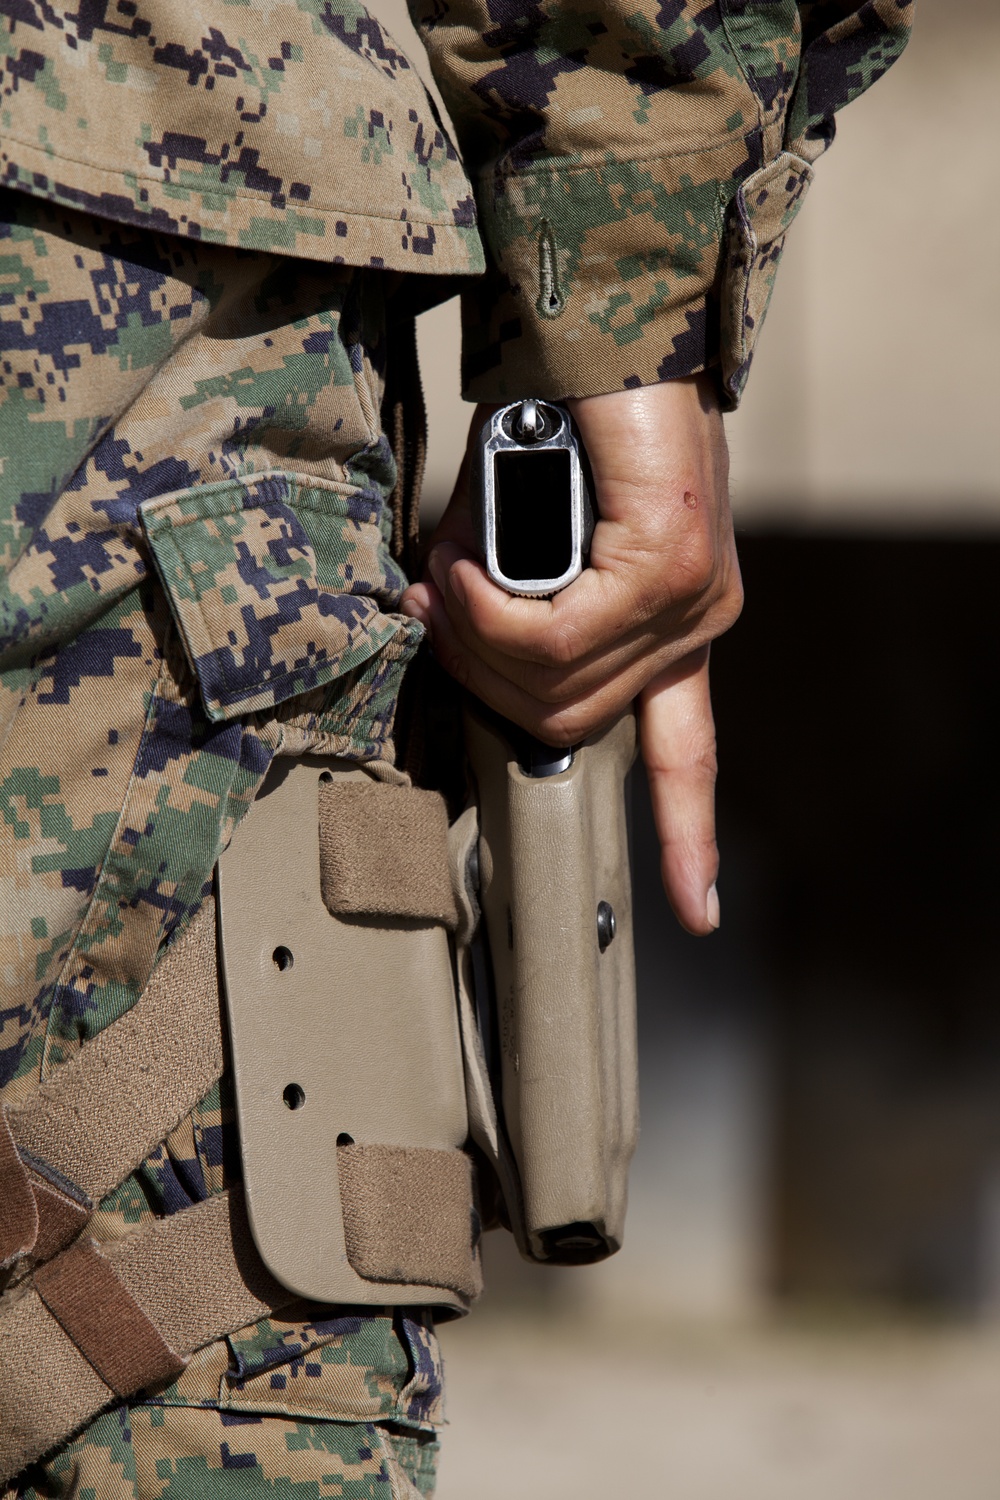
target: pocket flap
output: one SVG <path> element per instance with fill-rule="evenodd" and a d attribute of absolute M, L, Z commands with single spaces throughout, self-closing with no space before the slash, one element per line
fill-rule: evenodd
<path fill-rule="evenodd" d="M 381 610 L 396 604 L 404 582 L 389 557 L 378 521 L 382 499 L 349 486 L 273 472 L 193 488 L 148 501 L 139 508 L 143 527 L 199 684 L 209 718 L 218 720 L 271 706 L 349 672 L 375 654 L 405 623 Z"/>

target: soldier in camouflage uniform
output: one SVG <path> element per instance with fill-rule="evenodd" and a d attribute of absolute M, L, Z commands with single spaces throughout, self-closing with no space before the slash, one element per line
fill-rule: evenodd
<path fill-rule="evenodd" d="M 491 703 L 559 743 L 574 740 L 638 696 L 671 900 L 692 931 L 716 926 L 706 646 L 739 609 L 719 412 L 739 401 L 787 230 L 834 129 L 834 112 L 880 76 L 906 44 L 911 0 L 625 0 L 415 3 L 415 18 L 456 126 L 462 161 L 400 49 L 356 0 L 80 0 L 76 11 L 39 0 L 0 0 L 0 956 L 0 1084 L 10 1104 L 130 1008 L 211 887 L 213 868 L 277 752 L 391 760 L 398 688 L 426 625 L 445 664 Z M 432 1324 L 419 1310 L 360 1312 L 304 1305 L 199 1351 L 176 1382 L 107 1412 L 9 1494 L 400 1496 L 432 1493 L 442 1381 Z M 471 557 L 460 495 L 446 519 L 428 578 L 404 593 L 397 472 L 380 416 L 397 321 L 453 290 L 463 276 L 465 395 L 476 401 L 576 397 L 602 504 L 592 571 L 552 603 L 501 599 Z M 226 1079 L 95 1214 L 89 1232 L 105 1240 L 218 1191 L 237 1171 Z"/>

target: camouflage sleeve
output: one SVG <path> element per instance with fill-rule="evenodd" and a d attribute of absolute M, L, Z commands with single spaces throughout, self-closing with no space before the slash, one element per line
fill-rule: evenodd
<path fill-rule="evenodd" d="M 911 26 L 913 0 L 596 0 L 585 8 L 572 0 L 410 0 L 440 86 L 453 116 L 474 185 L 491 269 L 465 294 L 463 376 L 466 397 L 483 400 L 595 394 L 716 369 L 727 407 L 740 400 L 786 233 L 812 178 L 812 163 L 833 138 L 835 112 L 874 82 L 902 52 Z"/>

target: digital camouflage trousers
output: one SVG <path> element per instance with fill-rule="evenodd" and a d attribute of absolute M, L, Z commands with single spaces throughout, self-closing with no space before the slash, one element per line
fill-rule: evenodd
<path fill-rule="evenodd" d="M 391 552 L 396 465 L 380 421 L 391 321 L 384 276 L 152 234 L 0 191 L 0 1099 L 15 1103 L 136 1002 L 167 943 L 184 929 L 210 890 L 215 862 L 251 803 L 274 754 L 329 753 L 364 761 L 393 758 L 392 721 L 403 672 L 419 644 L 420 628 L 397 612 L 405 579 Z M 176 1383 L 108 1412 L 13 1489 L 26 1495 L 382 1497 L 432 1493 L 441 1398 L 440 1359 L 429 1315 L 300 1305 L 200 1351 Z M 89 1232 L 107 1240 L 223 1189 L 240 1173 L 227 1078 L 95 1212 Z"/>

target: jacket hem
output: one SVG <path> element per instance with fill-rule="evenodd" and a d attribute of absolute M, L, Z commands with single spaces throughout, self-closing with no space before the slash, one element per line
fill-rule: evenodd
<path fill-rule="evenodd" d="M 198 209 L 199 193 L 194 189 L 133 172 L 93 165 L 41 149 L 7 134 L 0 157 L 0 184 L 103 218 L 159 232 L 231 247 L 344 265 L 429 274 L 477 274 L 486 264 L 471 209 L 469 224 L 457 223 L 454 218 L 426 219 L 400 215 L 393 217 L 363 209 L 332 206 L 276 206 L 265 197 L 234 191 L 217 211 Z M 65 163 L 72 174 L 72 185 L 53 176 L 56 163 Z"/>

